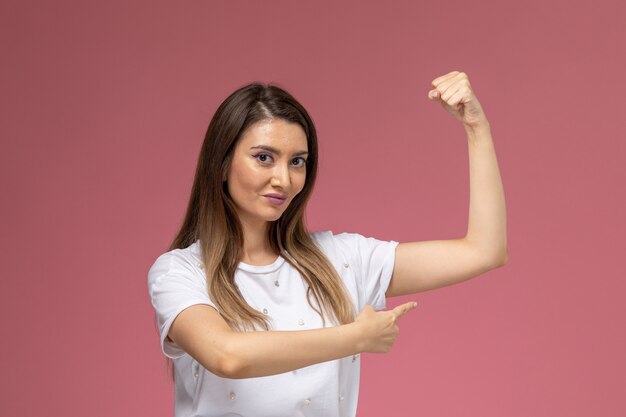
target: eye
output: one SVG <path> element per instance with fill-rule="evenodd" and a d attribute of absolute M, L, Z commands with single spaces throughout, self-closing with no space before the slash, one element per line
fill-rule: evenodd
<path fill-rule="evenodd" d="M 302 157 L 297 157 L 293 159 L 292 160 L 292 165 L 296 166 L 297 167 L 302 167 L 305 165 L 306 161 L 307 160 Z"/>
<path fill-rule="evenodd" d="M 271 163 L 272 159 L 271 155 L 264 153 L 260 153 L 254 156 L 261 164 L 267 164 Z"/>

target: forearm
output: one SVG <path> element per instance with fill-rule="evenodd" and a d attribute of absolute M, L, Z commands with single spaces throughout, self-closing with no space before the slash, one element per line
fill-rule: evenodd
<path fill-rule="evenodd" d="M 470 194 L 468 227 L 466 239 L 486 256 L 490 263 L 502 264 L 507 260 L 506 215 L 505 200 L 503 188 L 490 127 L 487 121 L 477 126 L 471 127 L 465 126 L 468 139 L 470 180 Z"/>
<path fill-rule="evenodd" d="M 227 349 L 233 359 L 233 366 L 229 373 L 229 378 L 248 378 L 272 375 L 290 371 L 315 364 L 345 357 L 359 352 L 359 329 L 353 323 L 334 327 L 297 331 L 270 331 L 236 332 L 231 334 L 227 345 Z"/>

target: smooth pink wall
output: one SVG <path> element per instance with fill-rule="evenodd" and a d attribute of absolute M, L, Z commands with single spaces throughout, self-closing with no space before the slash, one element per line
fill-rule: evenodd
<path fill-rule="evenodd" d="M 490 417 L 617 416 L 626 413 L 626 327 L 624 251 L 625 161 L 624 89 L 625 39 L 623 2 L 524 1 L 370 2 L 218 1 L 161 2 L 155 0 L 107 2 L 2 2 L 0 17 L 2 54 L 0 179 L 2 202 L 1 357 L 0 416 L 172 416 L 173 393 L 159 345 L 146 285 L 147 269 L 173 238 L 185 210 L 197 156 L 208 121 L 219 103 L 234 89 L 253 80 L 278 82 L 307 105 L 319 129 L 322 162 L 319 182 L 308 212 L 310 228 L 352 232 L 397 241 L 461 238 L 467 228 L 468 184 L 467 145 L 462 127 L 427 96 L 431 79 L 453 70 L 465 70 L 490 120 L 506 193 L 510 260 L 505 267 L 455 286 L 388 301 L 391 306 L 413 298 L 420 302 L 418 309 L 402 319 L 400 339 L 389 355 L 365 355 L 358 416 L 475 416 Z"/>

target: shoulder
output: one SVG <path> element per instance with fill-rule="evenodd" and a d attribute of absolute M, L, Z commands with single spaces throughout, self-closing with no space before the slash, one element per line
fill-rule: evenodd
<path fill-rule="evenodd" d="M 159 255 L 149 269 L 148 274 L 148 278 L 149 284 L 153 284 L 159 279 L 165 276 L 173 274 L 184 274 L 195 275 L 202 270 L 201 257 L 199 251 L 199 242 L 197 241 L 186 248 L 174 249 Z"/>
<path fill-rule="evenodd" d="M 394 262 L 395 252 L 398 242 L 392 241 L 381 240 L 356 233 L 350 233 L 346 232 L 335 234 L 331 231 L 320 232 L 310 233 L 313 239 L 326 255 L 331 260 L 338 263 L 355 263 L 365 265 L 370 265 L 379 262 L 381 263 Z"/>
<path fill-rule="evenodd" d="M 345 245 L 346 241 L 345 237 L 346 233 L 336 234 L 329 230 L 327 231 L 319 231 L 310 233 L 311 238 L 316 244 L 319 247 L 325 252 L 333 252 L 341 249 L 342 246 Z"/>
<path fill-rule="evenodd" d="M 344 250 L 353 251 L 366 246 L 372 246 L 390 244 L 395 246 L 398 243 L 394 241 L 385 241 L 376 239 L 371 237 L 367 237 L 357 233 L 345 232 L 335 234 L 331 231 L 321 231 L 319 232 L 312 232 L 310 235 L 317 245 L 324 249 Z"/>
<path fill-rule="evenodd" d="M 331 231 L 312 232 L 310 234 L 313 240 L 328 257 L 333 258 L 338 257 L 342 259 L 360 257 L 366 248 L 377 243 L 387 243 L 355 233 L 344 232 L 336 234 Z"/>
<path fill-rule="evenodd" d="M 318 243 L 343 242 L 357 239 L 364 238 L 362 235 L 355 233 L 351 233 L 343 232 L 336 235 L 331 229 L 326 231 L 318 231 L 309 233 L 313 240 Z"/>

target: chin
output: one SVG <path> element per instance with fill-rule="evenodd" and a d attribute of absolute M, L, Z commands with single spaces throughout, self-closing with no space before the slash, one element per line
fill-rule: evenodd
<path fill-rule="evenodd" d="M 282 217 L 283 213 L 284 212 L 280 212 L 280 213 L 269 216 L 267 216 L 265 220 L 269 222 L 273 222 L 276 221 Z"/>

